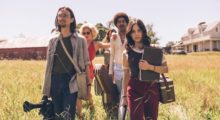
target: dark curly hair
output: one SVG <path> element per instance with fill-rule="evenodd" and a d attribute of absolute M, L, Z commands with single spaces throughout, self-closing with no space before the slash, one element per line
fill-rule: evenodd
<path fill-rule="evenodd" d="M 115 27 L 119 18 L 124 18 L 127 24 L 129 23 L 129 18 L 127 14 L 123 12 L 120 12 L 116 14 L 113 19 L 113 20 Z"/>
<path fill-rule="evenodd" d="M 126 50 L 127 49 L 129 51 L 132 45 L 133 47 L 134 45 L 134 40 L 133 40 L 131 35 L 133 30 L 133 27 L 136 23 L 140 29 L 141 30 L 143 34 L 142 38 L 141 42 L 142 40 L 143 45 L 147 47 L 150 46 L 150 41 L 151 41 L 149 36 L 147 35 L 147 31 L 145 26 L 143 22 L 139 19 L 135 20 L 129 23 L 127 30 L 126 36 L 127 40 Z"/>
<path fill-rule="evenodd" d="M 70 31 L 73 33 L 77 32 L 76 31 L 76 21 L 73 11 L 68 7 L 62 7 L 58 9 L 57 14 L 55 20 L 55 25 L 57 30 L 60 31 L 61 31 L 61 28 L 59 24 L 58 23 L 58 12 L 62 10 L 66 10 L 70 12 L 71 19 L 72 17 L 74 20 L 70 25 Z"/>

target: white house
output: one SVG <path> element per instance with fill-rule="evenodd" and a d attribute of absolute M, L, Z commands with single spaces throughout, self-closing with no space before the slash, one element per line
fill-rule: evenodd
<path fill-rule="evenodd" d="M 189 28 L 187 33 L 183 36 L 181 38 L 182 45 L 185 51 L 188 52 L 192 52 L 209 51 L 220 51 L 220 21 L 218 21 L 208 24 L 205 22 L 203 22 L 199 23 L 197 27 Z"/>

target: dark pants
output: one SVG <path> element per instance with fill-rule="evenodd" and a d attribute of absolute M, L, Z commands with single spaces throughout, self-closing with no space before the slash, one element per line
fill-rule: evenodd
<path fill-rule="evenodd" d="M 128 105 L 130 113 L 130 116 L 131 120 L 144 120 L 144 118 L 146 118 L 145 120 L 157 120 L 158 115 L 159 101 L 159 94 L 158 87 L 156 83 L 148 82 L 141 82 L 138 80 L 131 80 L 129 81 L 128 90 Z M 141 99 L 139 98 L 144 97 Z"/>
<path fill-rule="evenodd" d="M 77 96 L 77 92 L 75 93 L 70 94 L 69 87 L 69 82 L 72 76 L 68 74 L 52 74 L 51 89 L 51 96 L 53 101 L 54 107 L 54 111 L 56 115 L 56 119 L 59 119 L 60 117 L 66 119 L 71 117 L 71 120 L 73 120 L 75 119 L 76 105 Z"/>

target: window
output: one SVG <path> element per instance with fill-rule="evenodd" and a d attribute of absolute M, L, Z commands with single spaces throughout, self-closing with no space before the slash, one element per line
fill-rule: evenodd
<path fill-rule="evenodd" d="M 216 32 L 218 32 L 218 27 L 216 27 Z"/>

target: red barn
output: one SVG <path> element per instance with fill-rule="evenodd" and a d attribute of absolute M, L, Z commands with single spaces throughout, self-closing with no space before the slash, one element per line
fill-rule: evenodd
<path fill-rule="evenodd" d="M 43 38 L 39 38 L 37 39 L 21 37 L 20 38 L 16 38 L 0 40 L 0 59 L 19 59 L 28 60 L 32 59 L 39 60 L 46 59 L 47 46 L 49 42 L 49 39 L 45 37 Z"/>

